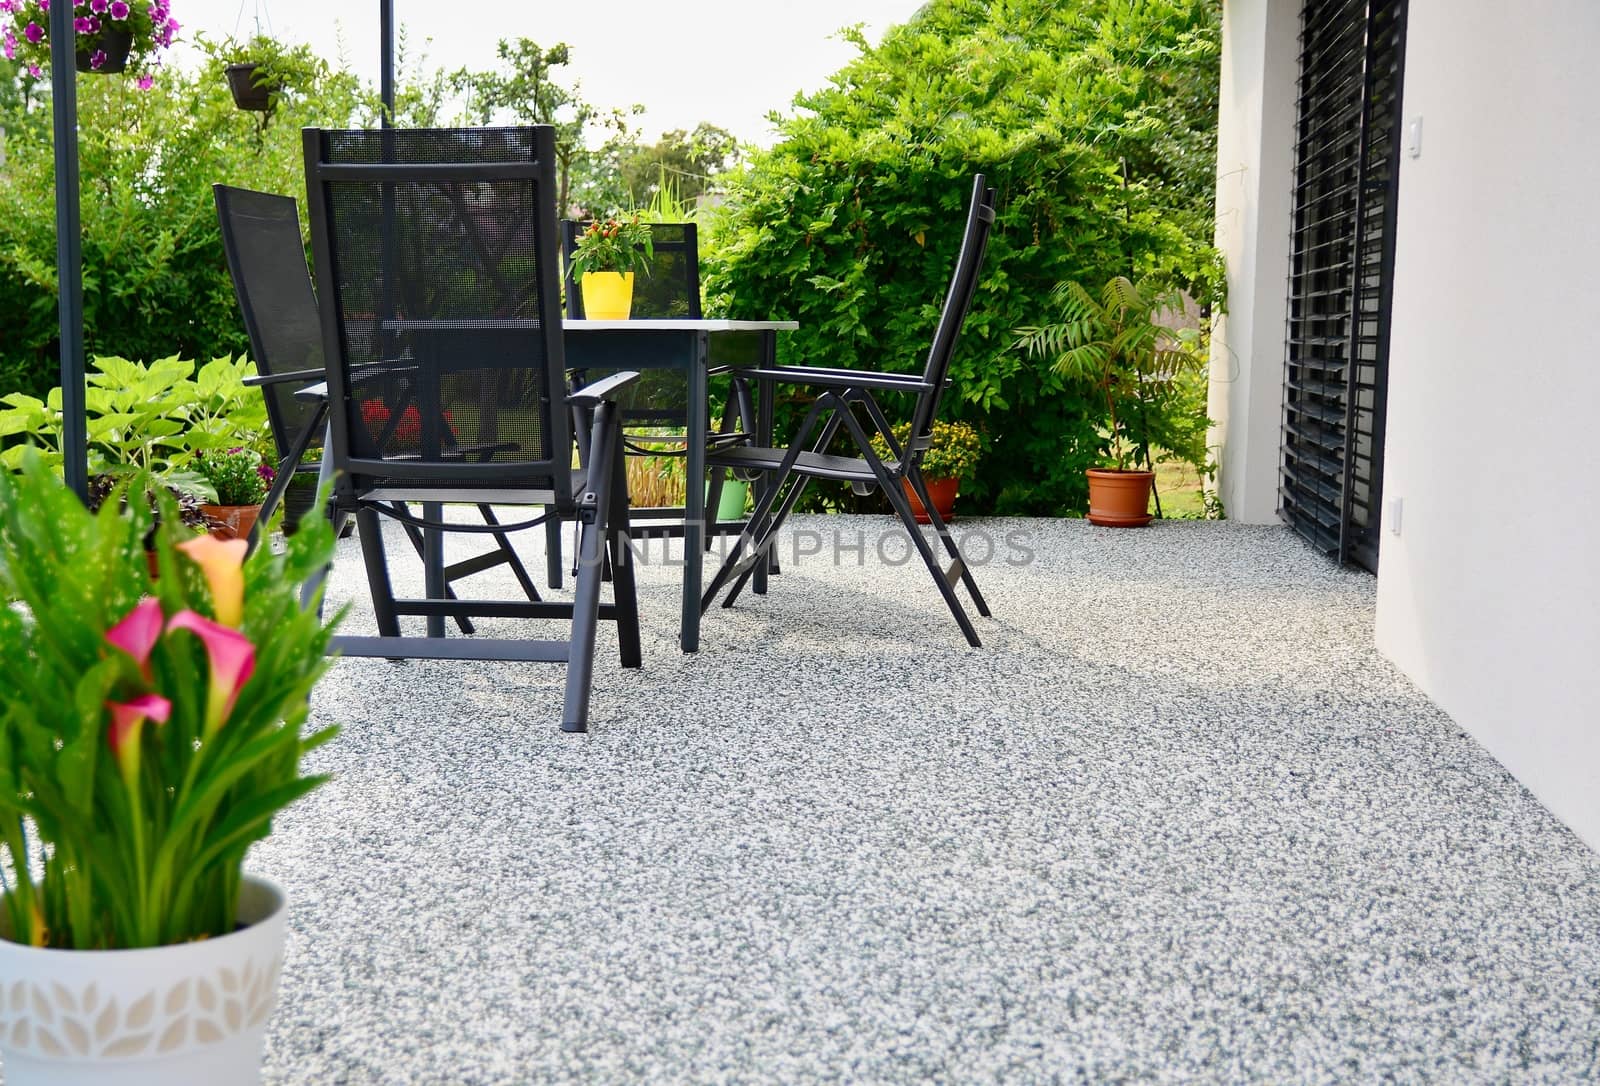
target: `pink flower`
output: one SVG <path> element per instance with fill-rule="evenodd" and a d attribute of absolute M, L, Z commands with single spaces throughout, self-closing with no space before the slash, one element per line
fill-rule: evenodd
<path fill-rule="evenodd" d="M 109 8 L 110 14 L 114 20 L 122 21 L 128 18 L 130 11 L 128 4 L 122 0 L 113 0 Z"/>
<path fill-rule="evenodd" d="M 103 66 L 107 58 L 107 54 L 102 50 L 96 49 L 90 56 L 90 66 L 91 70 L 98 70 Z"/>
<path fill-rule="evenodd" d="M 137 83 L 138 90 L 147 91 L 153 86 L 153 77 L 149 75 L 143 75 L 138 78 Z"/>
<path fill-rule="evenodd" d="M 209 659 L 211 674 L 203 736 L 208 739 L 221 728 L 235 704 L 240 692 L 253 674 L 255 661 L 254 647 L 242 633 L 212 621 L 192 610 L 187 609 L 172 617 L 166 628 L 168 633 L 177 630 L 188 630 L 201 639 Z"/>
<path fill-rule="evenodd" d="M 37 23 L 30 21 L 24 29 L 24 34 L 28 41 L 33 44 L 38 44 L 44 39 L 45 33 L 43 29 Z"/>
<path fill-rule="evenodd" d="M 166 723 L 170 715 L 171 704 L 167 699 L 154 694 L 147 694 L 124 703 L 106 702 L 112 717 L 109 733 L 109 742 L 125 783 L 132 788 L 139 772 L 142 729 L 145 719 L 153 720 L 158 724 Z"/>
<path fill-rule="evenodd" d="M 109 0 L 90 0 L 89 6 L 92 13 L 101 14 L 107 10 Z"/>
<path fill-rule="evenodd" d="M 162 633 L 165 620 L 158 599 L 145 597 L 115 626 L 106 633 L 106 640 L 132 657 L 139 665 L 146 678 L 150 678 L 149 659 L 155 645 Z"/>
<path fill-rule="evenodd" d="M 30 63 L 27 68 L 30 77 L 37 79 L 42 78 L 42 69 L 39 65 Z"/>

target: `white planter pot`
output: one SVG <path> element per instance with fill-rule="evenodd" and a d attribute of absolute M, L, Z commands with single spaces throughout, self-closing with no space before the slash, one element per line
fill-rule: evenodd
<path fill-rule="evenodd" d="M 240 889 L 239 922 L 248 926 L 222 937 L 166 947 L 113 951 L 38 949 L 0 939 L 0 1065 L 6 1086 L 218 1086 L 259 1082 L 264 1029 L 274 1005 L 284 946 L 285 907 L 282 891 L 270 882 L 246 875 Z"/>

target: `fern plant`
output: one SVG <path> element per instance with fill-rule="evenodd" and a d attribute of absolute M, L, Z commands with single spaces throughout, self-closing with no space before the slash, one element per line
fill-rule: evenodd
<path fill-rule="evenodd" d="M 1060 318 L 1051 324 L 1018 328 L 1016 346 L 1031 357 L 1048 361 L 1058 375 L 1092 385 L 1105 400 L 1111 451 L 1117 470 L 1127 470 L 1130 457 L 1148 449 L 1150 440 L 1145 421 L 1155 398 L 1171 388 L 1180 375 L 1199 370 L 1204 363 L 1188 335 L 1159 324 L 1160 314 L 1183 311 L 1179 293 L 1117 276 L 1107 282 L 1096 297 L 1076 281 L 1059 283 L 1051 290 L 1050 301 Z"/>

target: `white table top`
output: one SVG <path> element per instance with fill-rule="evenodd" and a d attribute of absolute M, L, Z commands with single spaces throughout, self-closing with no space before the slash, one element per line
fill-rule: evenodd
<path fill-rule="evenodd" d="M 798 329 L 798 322 L 781 320 L 677 319 L 644 319 L 610 320 L 578 319 L 563 321 L 563 329 L 578 331 L 616 330 L 621 331 L 689 331 L 728 332 L 751 331 L 789 331 Z"/>

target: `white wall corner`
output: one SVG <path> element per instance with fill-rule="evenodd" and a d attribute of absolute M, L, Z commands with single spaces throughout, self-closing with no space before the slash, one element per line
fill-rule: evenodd
<path fill-rule="evenodd" d="M 1208 413 L 1215 425 L 1207 438 L 1219 465 L 1217 489 L 1229 518 L 1249 523 L 1276 523 L 1280 431 L 1282 406 L 1294 113 L 1297 72 L 1298 7 L 1296 0 L 1224 0 L 1218 146 L 1216 243 L 1227 264 L 1228 313 L 1218 321 L 1212 340 Z"/>

